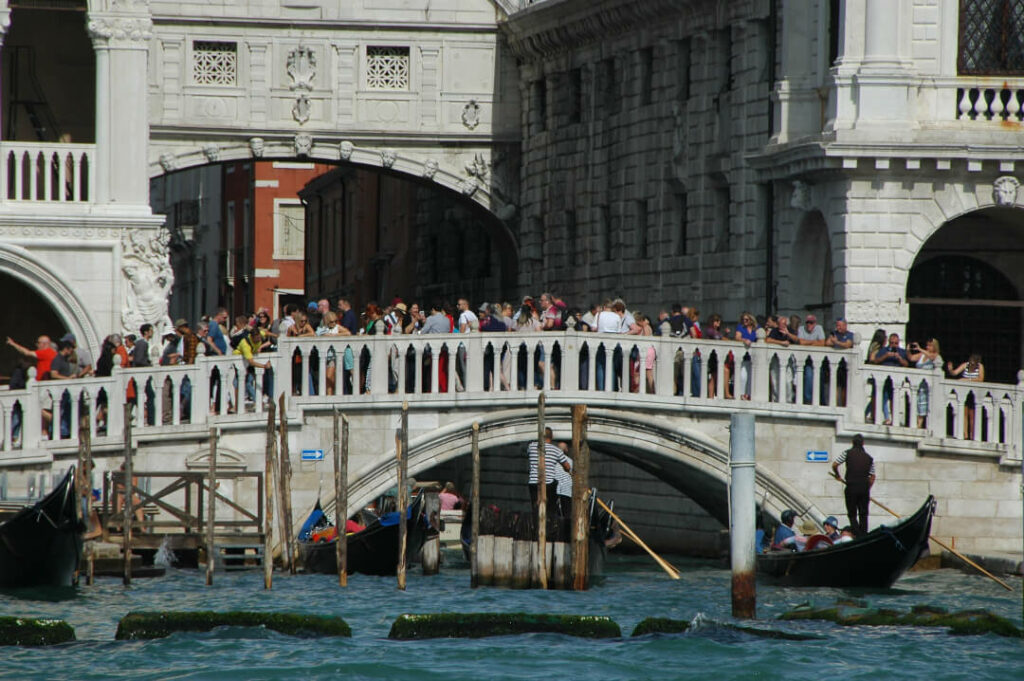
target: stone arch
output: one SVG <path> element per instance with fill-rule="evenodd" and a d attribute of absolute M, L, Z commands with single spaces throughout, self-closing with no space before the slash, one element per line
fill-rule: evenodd
<path fill-rule="evenodd" d="M 347 163 L 408 176 L 412 178 L 434 182 L 439 186 L 458 193 L 494 214 L 504 224 L 516 214 L 516 207 L 501 184 L 491 175 L 490 168 L 481 154 L 476 155 L 462 172 L 449 162 L 443 153 L 439 153 L 437 159 L 426 156 L 410 155 L 403 150 L 384 147 L 357 146 L 338 140 L 314 140 L 310 137 L 299 134 L 292 138 L 269 139 L 253 138 L 242 145 L 234 140 L 219 144 L 213 142 L 189 148 L 160 152 L 156 145 L 150 146 L 155 157 L 149 161 L 150 179 L 169 172 L 225 161 L 296 160 L 334 164 Z M 260 140 L 257 150 L 252 147 L 256 139 Z"/>
<path fill-rule="evenodd" d="M 678 426 L 673 420 L 642 414 L 608 410 L 593 409 L 589 411 L 588 438 L 592 444 L 611 448 L 620 453 L 617 457 L 657 475 L 691 497 L 714 517 L 728 527 L 726 487 L 729 475 L 728 446 L 697 431 Z M 409 444 L 409 474 L 413 476 L 436 465 L 470 453 L 472 422 L 480 423 L 479 445 L 482 449 L 511 442 L 526 442 L 537 433 L 536 411 L 532 409 L 510 409 L 458 421 L 411 440 Z M 758 504 L 763 498 L 765 510 L 777 517 L 785 508 L 793 508 L 802 514 L 825 517 L 812 500 L 772 471 L 760 466 L 757 470 Z M 350 509 L 358 509 L 394 485 L 396 463 L 393 450 L 351 485 L 349 496 Z M 548 410 L 546 421 L 554 430 L 568 432 L 571 428 L 570 412 L 566 409 Z M 326 508 L 333 509 L 333 497 L 324 500 Z"/>
<path fill-rule="evenodd" d="M 53 271 L 51 267 L 22 247 L 7 243 L 0 242 L 0 270 L 19 280 L 39 294 L 53 309 L 69 331 L 74 334 L 80 343 L 85 343 L 89 348 L 98 349 L 100 345 L 100 337 L 86 308 L 78 294 L 66 284 L 66 278 Z"/>
<path fill-rule="evenodd" d="M 825 216 L 819 210 L 810 210 L 803 215 L 796 232 L 790 259 L 790 284 L 789 307 L 821 314 L 830 312 L 833 296 L 833 263 L 830 239 Z"/>

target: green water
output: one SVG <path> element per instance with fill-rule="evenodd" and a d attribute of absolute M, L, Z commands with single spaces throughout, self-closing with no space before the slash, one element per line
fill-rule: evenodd
<path fill-rule="evenodd" d="M 411 571 L 407 592 L 396 591 L 393 578 L 351 577 L 347 590 L 339 589 L 335 578 L 321 575 L 275 576 L 274 590 L 263 591 L 261 572 L 217 574 L 213 587 L 205 587 L 204 572 L 170 570 L 164 578 L 137 580 L 127 589 L 116 579 L 99 579 L 96 585 L 61 594 L 26 592 L 0 595 L 0 614 L 64 618 L 76 628 L 78 642 L 49 648 L 0 648 L 0 678 L 25 679 L 617 679 L 928 679 L 1006 680 L 1024 678 L 1024 642 L 992 636 L 953 637 L 943 629 L 889 628 L 845 628 L 822 622 L 772 622 L 774 616 L 802 602 L 833 603 L 836 597 L 856 595 L 873 605 L 905 609 L 920 603 L 956 609 L 984 608 L 1021 624 L 1021 580 L 1014 577 L 1012 594 L 986 579 L 948 570 L 909 574 L 890 591 L 864 594 L 822 589 L 779 588 L 758 584 L 758 626 L 821 635 L 822 641 L 764 640 L 720 626 L 730 622 L 729 572 L 709 563 L 677 561 L 684 575 L 677 583 L 639 557 L 612 557 L 606 582 L 583 593 L 468 589 L 468 571 L 456 569 L 431 578 Z M 555 635 L 532 635 L 469 640 L 389 641 L 386 637 L 394 617 L 405 612 L 462 612 L 517 611 L 609 615 L 622 626 L 624 639 L 593 641 Z M 119 618 L 130 611 L 163 609 L 288 611 L 340 615 L 353 627 L 353 638 L 298 639 L 258 630 L 220 630 L 205 634 L 181 634 L 155 641 L 123 642 L 113 640 Z M 648 615 L 698 621 L 696 628 L 685 634 L 628 638 L 635 624 Z"/>

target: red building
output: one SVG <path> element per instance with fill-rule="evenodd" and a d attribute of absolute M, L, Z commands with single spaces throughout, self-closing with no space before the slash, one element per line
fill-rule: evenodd
<path fill-rule="evenodd" d="M 267 307 L 275 317 L 285 303 L 304 301 L 305 275 L 305 209 L 297 192 L 313 179 L 332 168 L 326 164 L 268 161 L 225 163 L 222 172 L 223 211 L 220 272 L 221 298 L 232 316 L 250 313 L 260 307 Z"/>

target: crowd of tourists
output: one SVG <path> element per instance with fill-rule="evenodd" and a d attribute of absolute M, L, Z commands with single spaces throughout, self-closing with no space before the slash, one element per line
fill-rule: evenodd
<path fill-rule="evenodd" d="M 274 392 L 270 362 L 260 362 L 260 355 L 276 348 L 279 337 L 541 332 L 574 329 L 582 332 L 734 341 L 749 349 L 752 344 L 825 346 L 840 349 L 853 348 L 854 337 L 841 317 L 827 333 L 814 314 L 757 316 L 744 311 L 734 326 L 725 324 L 719 313 L 702 320 L 699 308 L 677 304 L 650 315 L 630 309 L 622 299 L 610 299 L 581 308 L 568 306 L 560 296 L 544 293 L 537 297 L 525 296 L 517 306 L 509 302 L 472 304 L 464 297 L 453 304 L 438 299 L 425 306 L 396 296 L 385 307 L 370 301 L 359 314 L 348 297 L 310 301 L 307 305 L 286 304 L 276 317 L 266 307 L 230 320 L 228 310 L 222 307 L 193 324 L 181 318 L 158 340 L 151 324 L 143 324 L 136 334 L 106 336 L 95 360 L 70 332 L 53 344 L 50 336 L 39 336 L 33 350 L 8 337 L 7 342 L 23 359 L 11 376 L 10 389 L 24 388 L 28 367 L 35 363 L 37 380 L 110 375 L 114 367 L 126 368 L 194 363 L 199 355 L 236 355 L 245 365 L 245 401 L 250 407 L 257 398 L 256 369 L 263 369 L 262 393 L 265 399 Z M 698 349 L 690 359 L 690 394 L 749 400 L 751 396 L 750 357 L 740 351 L 701 357 Z M 899 336 L 878 329 L 869 344 L 866 360 L 868 364 L 934 369 L 943 367 L 938 339 L 901 346 Z M 614 391 L 654 392 L 656 347 L 635 344 L 625 352 L 616 344 L 610 364 Z M 369 363 L 346 346 L 341 362 L 341 382 L 333 346 L 324 359 L 324 391 L 328 394 L 368 393 L 371 385 Z M 484 389 L 526 389 L 531 362 L 522 351 L 513 372 L 512 343 L 503 343 L 497 357 L 491 349 L 484 359 Z M 430 386 L 432 356 L 428 350 L 421 359 L 422 390 L 446 392 L 451 379 L 457 392 L 465 386 L 466 354 L 462 347 L 452 352 L 456 370 L 449 375 L 447 350 L 437 353 L 437 386 Z M 791 358 L 788 366 L 772 366 L 769 379 L 770 400 L 796 403 L 800 369 Z M 542 345 L 532 355 L 532 383 L 560 387 L 560 347 L 553 343 L 548 358 Z M 985 380 L 980 356 L 973 355 L 960 366 L 944 365 L 948 375 L 974 381 Z M 603 344 L 595 351 L 593 379 L 597 390 L 604 390 L 608 363 Z M 893 382 L 880 386 L 883 424 L 892 424 Z M 917 394 L 917 425 L 924 428 L 928 415 L 928 383 L 922 382 Z M 803 367 L 802 396 L 804 404 L 812 403 L 816 370 L 808 364 Z M 686 384 L 681 352 L 673 358 L 674 393 L 681 395 Z M 392 349 L 387 380 L 389 393 L 398 390 L 400 357 Z M 846 365 L 836 367 L 837 405 L 846 406 Z M 320 388 L 319 357 L 309 367 L 307 391 L 314 395 Z M 587 390 L 591 377 L 589 355 L 580 357 L 579 387 Z M 293 392 L 302 393 L 301 357 L 291 378 Z M 409 357 L 405 391 L 414 393 L 416 372 Z M 870 394 L 865 418 L 874 420 L 876 389 Z M 218 384 L 211 389 L 212 410 L 221 409 Z M 152 422 L 152 385 L 147 383 L 147 419 Z M 183 414 L 191 402 L 190 385 L 181 394 Z M 973 433 L 973 411 L 968 404 L 965 433 Z M 819 399 L 828 403 L 828 381 L 823 377 Z M 236 396 L 228 394 L 228 411 L 236 411 Z M 164 412 L 172 400 L 164 399 Z"/>

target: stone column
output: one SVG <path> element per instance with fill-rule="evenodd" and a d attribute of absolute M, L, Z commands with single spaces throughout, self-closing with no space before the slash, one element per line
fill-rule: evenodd
<path fill-rule="evenodd" d="M 914 104 L 911 86 L 914 75 L 910 58 L 910 17 L 906 15 L 911 8 L 908 3 L 894 3 L 889 0 L 848 0 L 848 6 L 862 6 L 864 21 L 864 51 L 855 80 L 855 89 L 858 105 L 857 128 L 907 129 L 914 126 Z"/>
<path fill-rule="evenodd" d="M 90 170 L 94 178 L 94 203 L 126 206 L 145 206 L 145 212 L 149 214 L 148 177 L 148 142 L 147 75 L 148 41 L 153 32 L 148 3 L 143 0 L 105 0 L 100 11 L 89 12 L 88 29 L 94 45 L 96 61 L 96 167 Z"/>
<path fill-rule="evenodd" d="M 0 49 L 1 51 L 6 37 L 6 33 L 10 26 L 11 18 L 11 11 L 6 0 L 0 0 L 3 3 L 0 6 Z M 0 108 L 0 130 L 3 130 L 3 115 L 2 108 Z M 0 58 L 0 74 L 5 72 L 3 61 Z M 2 79 L 2 75 L 0 75 L 0 79 Z"/>

